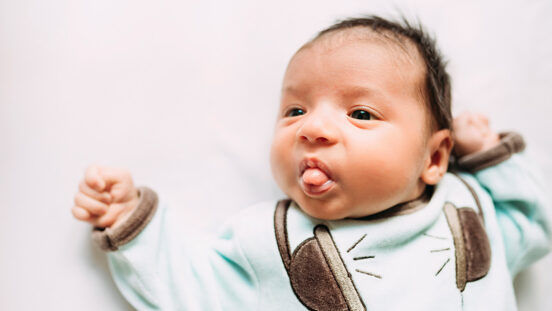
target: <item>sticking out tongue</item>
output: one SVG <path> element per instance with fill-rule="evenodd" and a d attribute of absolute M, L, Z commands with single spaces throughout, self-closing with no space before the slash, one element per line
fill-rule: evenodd
<path fill-rule="evenodd" d="M 302 176 L 303 182 L 307 184 L 310 184 L 316 186 L 320 186 L 326 183 L 329 179 L 329 177 L 321 170 L 317 168 L 309 168 L 304 171 L 304 172 Z"/>

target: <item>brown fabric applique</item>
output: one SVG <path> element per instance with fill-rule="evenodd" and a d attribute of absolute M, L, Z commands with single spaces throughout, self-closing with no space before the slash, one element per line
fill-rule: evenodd
<path fill-rule="evenodd" d="M 466 266 L 467 272 L 466 278 L 467 282 L 475 281 L 484 277 L 488 272 L 490 268 L 491 258 L 491 253 L 490 244 L 488 238 L 481 220 L 475 212 L 470 208 L 458 208 L 458 214 L 462 227 L 466 257 Z"/>
<path fill-rule="evenodd" d="M 302 242 L 290 256 L 286 224 L 287 211 L 291 202 L 290 200 L 283 200 L 278 202 L 274 216 L 275 231 L 278 248 L 290 280 L 292 288 L 296 296 L 309 310 L 332 311 L 343 311 L 347 310 L 356 311 L 366 310 L 362 301 L 339 254 L 330 232 L 326 226 L 320 224 L 314 228 L 314 236 Z"/>
<path fill-rule="evenodd" d="M 139 187 L 138 190 L 140 199 L 137 207 L 123 222 L 114 227 L 108 228 L 93 228 L 92 237 L 93 241 L 104 251 L 115 251 L 121 246 L 129 242 L 137 236 L 147 225 L 155 213 L 158 203 L 158 196 L 152 189 L 145 187 Z"/>
<path fill-rule="evenodd" d="M 491 258 L 491 250 L 489 241 L 481 217 L 471 208 L 456 208 L 453 203 L 447 202 L 444 207 L 445 215 L 453 237 L 455 249 L 456 267 L 456 278 L 457 288 L 463 293 L 466 283 L 478 280 L 486 276 L 490 268 Z"/>
<path fill-rule="evenodd" d="M 329 311 L 338 310 L 349 310 L 345 299 L 325 259 L 322 251 L 316 239 L 313 237 L 302 242 L 297 248 L 293 255 L 289 270 L 289 276 L 292 287 L 296 295 L 303 304 L 312 310 L 325 310 Z"/>

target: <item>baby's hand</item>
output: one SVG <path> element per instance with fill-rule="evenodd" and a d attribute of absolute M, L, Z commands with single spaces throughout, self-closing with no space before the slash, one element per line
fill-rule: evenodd
<path fill-rule="evenodd" d="M 86 169 L 84 178 L 79 185 L 79 190 L 74 198 L 75 205 L 72 209 L 73 216 L 77 219 L 88 222 L 97 227 L 103 228 L 112 226 L 116 224 L 121 220 L 137 206 L 139 201 L 137 189 L 134 186 L 130 172 L 125 169 L 92 165 Z"/>
<path fill-rule="evenodd" d="M 489 122 L 487 117 L 481 114 L 468 112 L 464 112 L 453 120 L 453 136 L 455 143 L 454 151 L 457 157 L 461 157 L 470 154 L 489 149 L 495 146 L 499 143 L 500 139 L 499 135 L 491 130 L 489 126 Z"/>

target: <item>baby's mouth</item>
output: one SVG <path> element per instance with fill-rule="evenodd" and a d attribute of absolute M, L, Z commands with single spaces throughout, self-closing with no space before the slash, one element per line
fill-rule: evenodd
<path fill-rule="evenodd" d="M 303 190 L 307 195 L 312 196 L 317 196 L 322 194 L 328 191 L 333 186 L 334 182 L 332 179 L 327 166 L 323 163 L 315 159 L 306 159 L 301 162 L 300 167 L 300 184 Z"/>

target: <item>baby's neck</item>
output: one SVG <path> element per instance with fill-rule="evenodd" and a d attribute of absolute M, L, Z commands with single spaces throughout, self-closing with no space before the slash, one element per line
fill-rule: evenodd
<path fill-rule="evenodd" d="M 405 201 L 390 207 L 378 213 L 354 219 L 369 220 L 378 219 L 401 215 L 412 213 L 425 207 L 430 200 L 434 192 L 435 187 L 431 185 L 424 185 L 422 192 L 418 196 L 410 200 Z"/>

